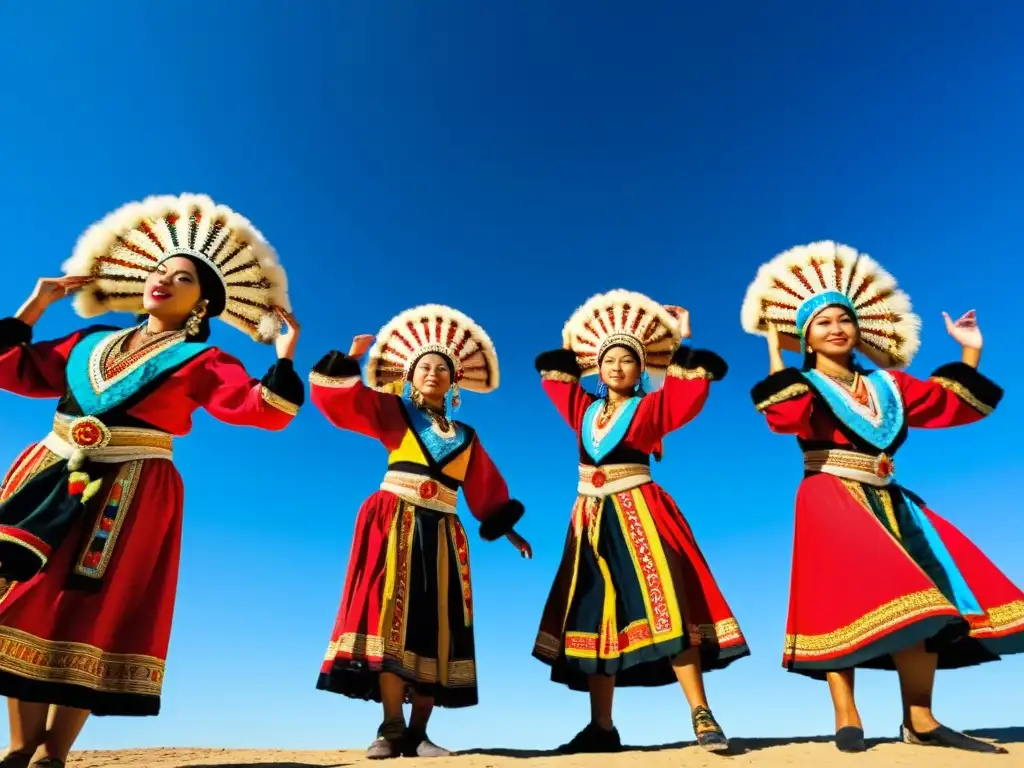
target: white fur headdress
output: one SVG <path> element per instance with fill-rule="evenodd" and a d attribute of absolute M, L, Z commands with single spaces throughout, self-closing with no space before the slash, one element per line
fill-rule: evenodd
<path fill-rule="evenodd" d="M 480 326 L 458 310 L 442 305 L 432 304 L 412 308 L 400 313 L 382 328 L 367 356 L 365 375 L 370 386 L 380 389 L 404 383 L 417 360 L 426 354 L 437 353 L 447 357 L 455 367 L 453 384 L 470 391 L 485 393 L 495 390 L 499 383 L 498 359 L 493 343 Z"/>
<path fill-rule="evenodd" d="M 143 312 L 144 282 L 160 262 L 174 255 L 185 255 L 202 260 L 219 276 L 225 289 L 226 303 L 221 319 L 260 342 L 270 343 L 280 334 L 281 323 L 274 311 L 275 305 L 290 312 L 286 277 L 274 250 L 258 230 L 243 216 L 203 195 L 184 194 L 179 196 L 154 196 L 122 206 L 89 228 L 79 239 L 72 255 L 63 268 L 67 275 L 90 275 L 96 279 L 76 294 L 73 306 L 82 317 L 92 317 L 108 311 Z"/>
<path fill-rule="evenodd" d="M 618 345 L 627 346 L 637 353 L 644 369 L 656 373 L 665 371 L 669 367 L 672 357 L 681 342 L 678 322 L 664 306 L 642 294 L 621 289 L 616 289 L 590 298 L 572 315 L 563 328 L 563 347 L 575 352 L 582 376 L 597 374 L 599 369 L 599 359 L 608 348 Z"/>
<path fill-rule="evenodd" d="M 821 241 L 791 249 L 778 255 L 761 267 L 747 291 L 741 312 L 741 324 L 748 333 L 767 336 L 769 323 L 776 325 L 785 346 L 794 350 L 805 350 L 804 334 L 811 319 L 826 306 L 843 306 L 855 314 L 860 334 L 859 350 L 881 368 L 899 368 L 908 365 L 919 348 L 920 319 L 911 312 L 910 298 L 900 289 L 892 276 L 870 257 L 848 246 L 829 241 Z"/>

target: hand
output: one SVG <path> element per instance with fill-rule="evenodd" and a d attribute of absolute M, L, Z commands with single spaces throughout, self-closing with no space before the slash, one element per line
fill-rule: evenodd
<path fill-rule="evenodd" d="M 373 344 L 376 338 L 371 335 L 359 335 L 353 338 L 348 355 L 349 357 L 357 360 L 363 357 Z"/>
<path fill-rule="evenodd" d="M 690 318 L 689 312 L 685 309 L 676 305 L 665 305 L 665 309 L 674 317 L 677 322 L 681 340 L 689 339 L 691 335 Z"/>
<path fill-rule="evenodd" d="M 38 281 L 29 301 L 31 303 L 40 309 L 45 309 L 54 303 L 73 294 L 95 279 L 90 276 L 67 276 L 60 278 L 43 278 Z"/>
<path fill-rule="evenodd" d="M 285 328 L 275 341 L 276 350 L 279 359 L 285 359 L 294 360 L 294 356 L 301 329 L 294 316 L 279 306 L 275 306 L 273 309 Z"/>
<path fill-rule="evenodd" d="M 947 331 L 963 348 L 981 351 L 983 344 L 983 338 L 979 327 L 975 310 L 970 310 L 954 322 L 947 313 L 942 312 L 945 322 Z"/>
<path fill-rule="evenodd" d="M 532 548 L 529 543 L 513 530 L 506 535 L 506 539 L 518 550 L 524 559 L 532 559 Z"/>

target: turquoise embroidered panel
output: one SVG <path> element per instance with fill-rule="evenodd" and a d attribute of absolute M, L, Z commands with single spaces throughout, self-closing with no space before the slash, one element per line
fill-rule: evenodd
<path fill-rule="evenodd" d="M 880 450 L 885 450 L 895 441 L 904 424 L 905 414 L 901 395 L 895 379 L 885 371 L 875 371 L 863 377 L 867 389 L 878 411 L 873 416 L 868 409 L 856 402 L 846 387 L 816 370 L 802 372 L 825 400 L 836 417 L 855 434 Z"/>
<path fill-rule="evenodd" d="M 468 434 L 466 429 L 461 425 L 455 422 L 450 422 L 454 428 L 455 436 L 446 438 L 442 436 L 434 429 L 432 419 L 407 398 L 402 397 L 402 403 L 411 422 L 423 445 L 437 464 L 441 464 L 463 449 L 466 445 Z"/>
<path fill-rule="evenodd" d="M 103 357 L 110 344 L 119 344 L 124 337 L 133 330 L 95 333 L 80 341 L 71 352 L 66 370 L 66 374 L 69 390 L 85 415 L 97 415 L 114 409 L 163 374 L 210 348 L 207 344 L 181 341 L 144 355 L 136 362 L 111 379 L 105 379 L 102 374 Z"/>
<path fill-rule="evenodd" d="M 585 450 L 598 463 L 604 459 L 624 438 L 632 422 L 641 399 L 640 397 L 633 397 L 620 406 L 620 413 L 608 431 L 600 439 L 595 439 L 594 425 L 598 414 L 604 407 L 605 403 L 604 399 L 595 400 L 588 408 L 584 416 L 582 428 L 582 438 Z"/>

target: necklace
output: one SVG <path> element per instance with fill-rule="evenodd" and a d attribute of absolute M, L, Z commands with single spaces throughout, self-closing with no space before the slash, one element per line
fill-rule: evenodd
<path fill-rule="evenodd" d="M 430 417 L 441 436 L 446 437 L 454 436 L 454 430 L 451 423 L 444 413 L 443 406 L 440 410 L 426 401 L 426 400 L 419 391 L 413 388 L 412 393 L 412 400 L 415 406 L 426 413 Z"/>
<path fill-rule="evenodd" d="M 852 374 L 843 374 L 839 375 L 831 374 L 826 374 L 832 379 L 847 389 L 855 401 L 864 406 L 869 405 L 869 394 L 858 371 Z"/>
<path fill-rule="evenodd" d="M 605 405 L 595 419 L 595 425 L 600 431 L 608 426 L 621 401 L 612 401 L 606 398 Z"/>

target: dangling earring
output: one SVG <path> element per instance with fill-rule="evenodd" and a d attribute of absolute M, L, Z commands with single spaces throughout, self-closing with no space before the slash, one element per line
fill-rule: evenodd
<path fill-rule="evenodd" d="M 602 379 L 599 383 L 597 387 L 597 395 L 599 398 L 603 398 L 607 397 L 608 393 L 608 388 L 606 383 Z"/>
<path fill-rule="evenodd" d="M 184 329 L 187 335 L 193 337 L 200 333 L 202 321 L 202 316 L 198 311 L 194 309 L 185 324 Z"/>
<path fill-rule="evenodd" d="M 455 382 L 450 390 L 451 400 L 451 412 L 454 413 L 460 408 L 461 402 L 461 398 L 459 386 L 457 382 Z"/>
<path fill-rule="evenodd" d="M 649 390 L 650 378 L 647 371 L 644 370 L 634 387 L 634 392 L 638 393 L 643 393 Z"/>

